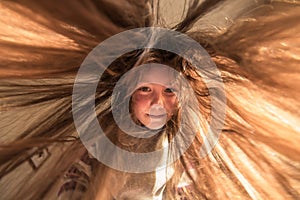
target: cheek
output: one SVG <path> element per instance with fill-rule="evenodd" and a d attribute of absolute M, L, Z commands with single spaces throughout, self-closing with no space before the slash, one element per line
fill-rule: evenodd
<path fill-rule="evenodd" d="M 168 113 L 170 113 L 174 114 L 174 113 L 178 106 L 178 102 L 176 97 L 172 98 L 170 98 L 166 100 L 165 105 L 165 109 L 166 109 Z"/>
<path fill-rule="evenodd" d="M 140 112 L 148 108 L 149 101 L 148 98 L 145 97 L 141 95 L 133 95 L 132 100 L 132 106 L 134 113 Z"/>
<path fill-rule="evenodd" d="M 136 96 L 132 96 L 132 100 L 131 104 L 132 112 L 133 116 L 132 116 L 134 121 L 138 122 L 138 121 L 143 124 L 147 124 L 147 119 L 144 114 L 149 108 L 147 107 L 147 103 L 148 101 L 143 98 L 138 97 Z"/>

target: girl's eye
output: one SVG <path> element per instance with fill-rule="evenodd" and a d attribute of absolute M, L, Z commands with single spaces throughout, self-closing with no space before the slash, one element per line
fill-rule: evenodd
<path fill-rule="evenodd" d="M 166 88 L 164 91 L 165 95 L 169 97 L 172 97 L 176 95 L 175 92 L 176 94 L 176 90 L 172 88 Z"/>
<path fill-rule="evenodd" d="M 171 94 L 175 93 L 175 89 L 170 88 L 166 88 L 165 91 L 165 93 Z"/>
<path fill-rule="evenodd" d="M 151 88 L 144 86 L 145 87 L 141 87 L 137 90 L 144 92 L 151 92 Z"/>

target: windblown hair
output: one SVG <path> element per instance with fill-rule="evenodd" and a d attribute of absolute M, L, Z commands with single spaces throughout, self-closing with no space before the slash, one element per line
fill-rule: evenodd
<path fill-rule="evenodd" d="M 1 64 L 0 97 L 1 101 L 0 131 L 0 191 L 2 199 L 57 199 L 68 172 L 86 156 L 86 150 L 78 136 L 72 117 L 72 94 L 75 77 L 80 65 L 91 50 L 102 41 L 120 32 L 134 28 L 154 26 L 168 28 L 188 35 L 200 43 L 208 52 L 221 72 L 226 92 L 226 112 L 226 119 L 218 142 L 211 152 L 204 158 L 199 157 L 199 149 L 203 142 L 203 138 L 200 133 L 211 120 L 211 101 L 209 91 L 195 67 L 183 58 L 166 51 L 154 49 L 143 49 L 130 52 L 115 60 L 104 73 L 99 83 L 95 98 L 95 106 L 98 119 L 110 139 L 125 148 L 120 139 L 121 132 L 113 121 L 110 100 L 117 81 L 127 72 L 138 65 L 146 63 L 162 63 L 173 67 L 187 79 L 197 95 L 197 101 L 191 104 L 188 111 L 180 113 L 191 121 L 191 127 L 196 128 L 181 132 L 182 136 L 188 132 L 197 131 L 197 136 L 191 146 L 179 160 L 174 163 L 174 174 L 166 185 L 163 199 L 300 199 L 300 149 L 298 145 L 300 138 L 299 94 L 299 70 L 298 66 L 300 53 L 299 14 L 300 7 L 298 1 L 254 1 L 250 0 L 234 1 L 225 0 L 189 1 L 143 1 L 107 1 L 103 0 L 65 1 L 63 5 L 58 1 L 38 2 L 30 0 L 22 1 L 1 1 L 0 6 L 0 38 Z M 145 189 L 148 185 L 147 179 L 152 173 L 139 174 L 120 172 L 103 165 L 95 159 L 89 157 L 90 175 L 80 180 L 81 187 L 75 187 L 72 195 L 80 194 L 82 199 L 134 199 L 138 196 L 122 197 L 122 191 L 128 192 L 136 185 L 130 185 L 130 180 L 140 180 L 134 184 Z M 178 130 L 177 119 L 173 119 L 165 129 L 166 133 L 173 133 Z M 117 177 L 125 177 L 125 185 L 117 191 L 112 191 L 114 181 L 118 181 Z M 188 187 L 177 187 L 184 172 L 189 181 Z M 192 114 L 196 107 L 200 112 L 199 119 Z M 152 138 L 153 149 L 157 138 Z"/>

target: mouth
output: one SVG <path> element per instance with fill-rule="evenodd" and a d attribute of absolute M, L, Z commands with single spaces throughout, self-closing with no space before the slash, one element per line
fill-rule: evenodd
<path fill-rule="evenodd" d="M 147 116 L 153 119 L 158 119 L 165 118 L 167 114 L 157 114 L 159 115 L 155 114 L 147 114 Z"/>

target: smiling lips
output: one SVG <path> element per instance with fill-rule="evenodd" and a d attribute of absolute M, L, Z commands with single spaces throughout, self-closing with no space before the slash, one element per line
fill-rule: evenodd
<path fill-rule="evenodd" d="M 167 114 L 165 113 L 163 114 L 147 114 L 147 116 L 148 116 L 152 119 L 162 119 L 166 118 Z"/>

